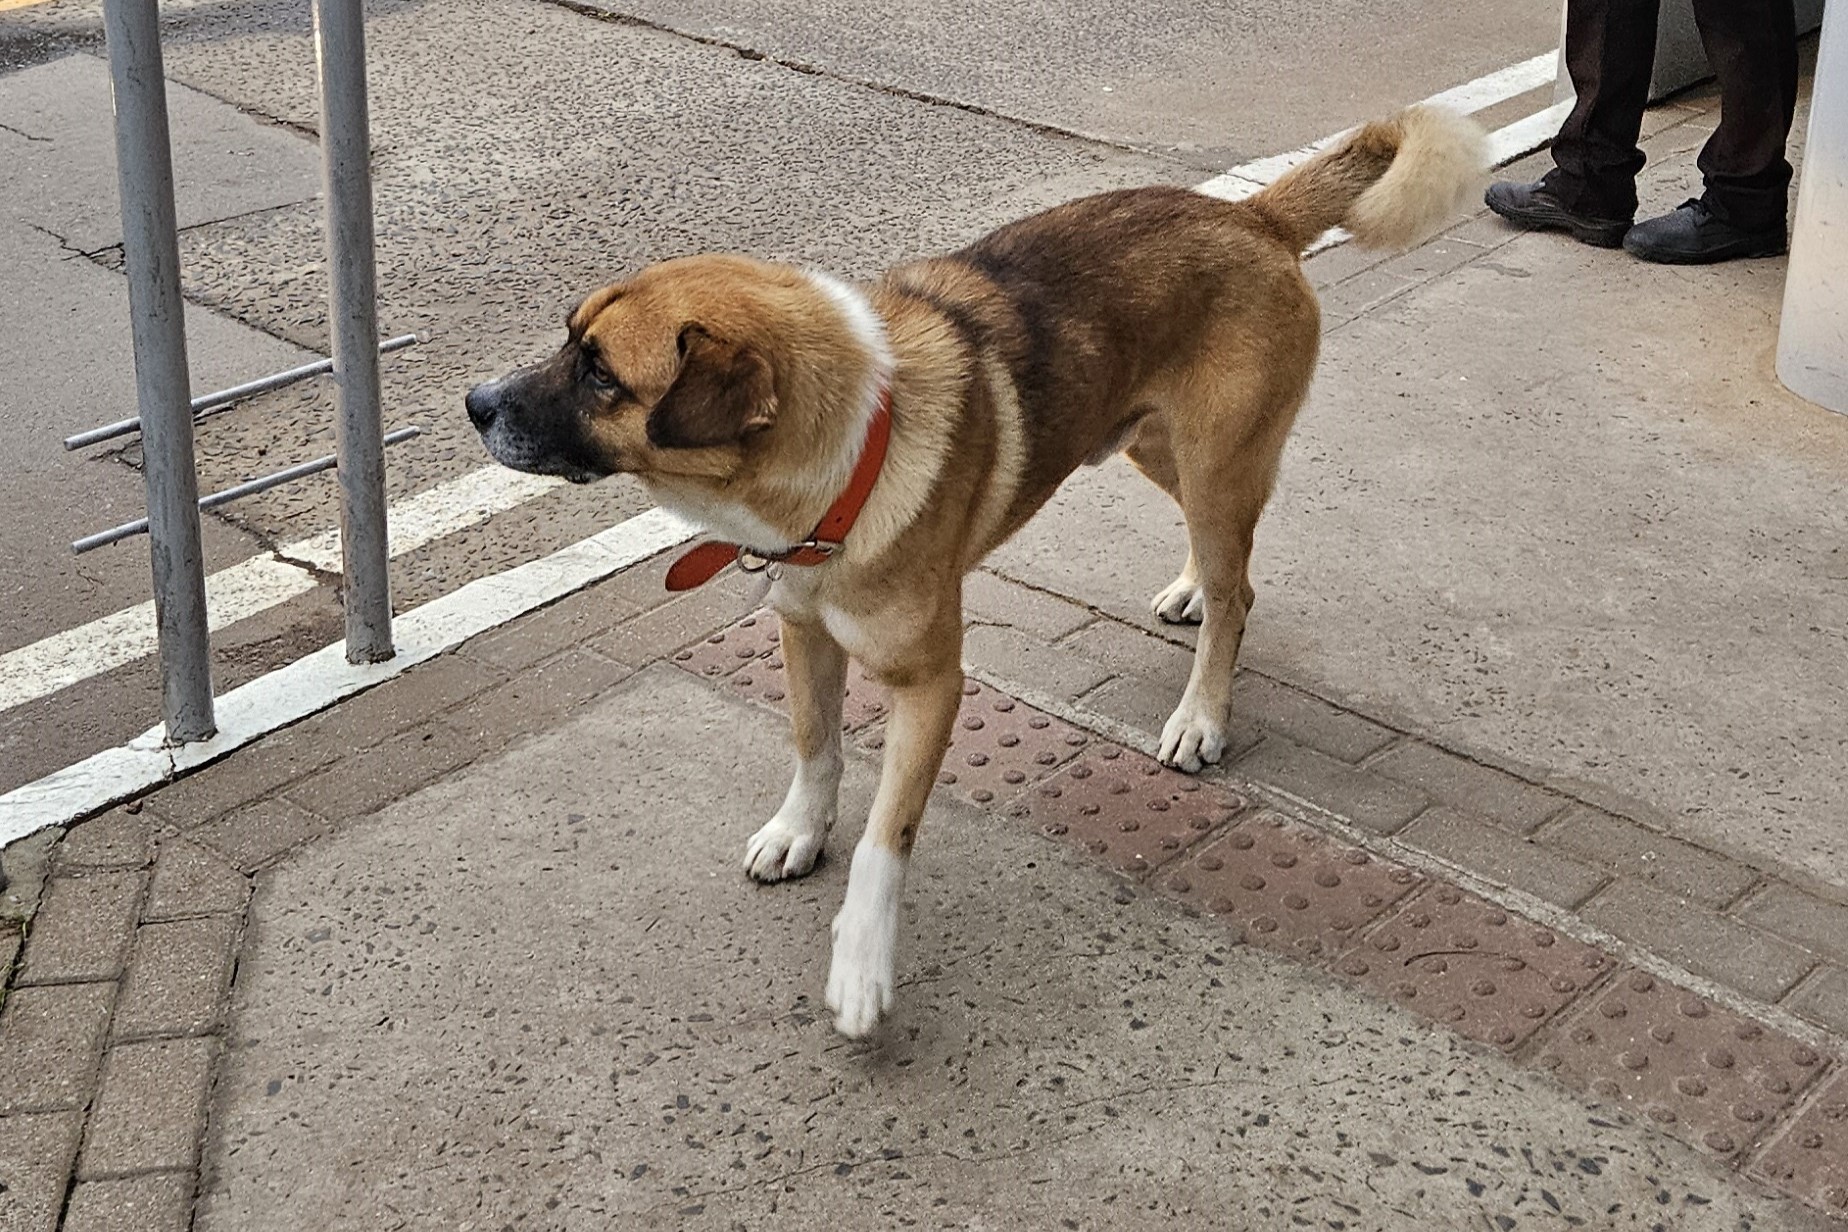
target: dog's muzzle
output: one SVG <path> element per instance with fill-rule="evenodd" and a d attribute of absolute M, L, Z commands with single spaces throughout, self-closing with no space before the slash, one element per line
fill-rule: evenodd
<path fill-rule="evenodd" d="M 465 406 L 468 416 L 478 432 L 486 432 L 492 425 L 500 410 L 500 397 L 501 391 L 499 382 L 486 382 L 470 389 L 465 398 Z"/>

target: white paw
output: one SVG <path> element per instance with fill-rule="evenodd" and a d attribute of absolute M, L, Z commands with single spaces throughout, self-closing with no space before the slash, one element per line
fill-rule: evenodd
<path fill-rule="evenodd" d="M 1156 595 L 1150 605 L 1157 618 L 1169 623 L 1200 623 L 1203 617 L 1204 605 L 1204 590 L 1191 576 L 1183 574 Z"/>
<path fill-rule="evenodd" d="M 845 908 L 833 924 L 833 952 L 825 996 L 827 1005 L 834 1013 L 837 1032 L 852 1038 L 862 1038 L 871 1033 L 881 1017 L 893 1005 L 895 978 L 896 911 L 873 918 L 849 919 Z"/>
<path fill-rule="evenodd" d="M 1195 708 L 1184 699 L 1165 725 L 1158 756 L 1162 764 L 1190 773 L 1197 773 L 1206 765 L 1219 763 L 1226 749 L 1226 733 L 1224 724 Z"/>
<path fill-rule="evenodd" d="M 805 875 L 812 870 L 822 849 L 829 828 L 825 822 L 791 821 L 780 812 L 749 839 L 744 862 L 745 871 L 755 880 L 768 883 Z"/>

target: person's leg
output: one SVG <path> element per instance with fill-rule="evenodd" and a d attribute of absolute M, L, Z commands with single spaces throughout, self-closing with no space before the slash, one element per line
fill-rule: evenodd
<path fill-rule="evenodd" d="M 1740 228 L 1761 229 L 1785 225 L 1792 170 L 1784 155 L 1797 97 L 1797 52 L 1793 0 L 1695 0 L 1694 9 L 1704 47 L 1721 89 L 1720 123 L 1697 160 L 1705 181 L 1707 203 L 1713 211 Z"/>
<path fill-rule="evenodd" d="M 1578 97 L 1551 148 L 1557 168 L 1542 181 L 1569 210 L 1600 218 L 1631 218 L 1636 210 L 1635 178 L 1646 160 L 1637 144 L 1651 80 L 1657 31 L 1658 0 L 1568 0 L 1564 51 L 1567 70 Z"/>
<path fill-rule="evenodd" d="M 1485 203 L 1497 214 L 1523 227 L 1566 230 L 1585 243 L 1614 248 L 1622 242 L 1636 210 L 1635 178 L 1645 162 L 1637 143 L 1653 67 L 1658 0 L 1568 0 L 1564 50 L 1566 67 L 1576 93 L 1576 102 L 1552 146 L 1556 167 L 1535 183 L 1497 182 L 1486 191 Z"/>
<path fill-rule="evenodd" d="M 1782 254 L 1787 248 L 1786 220 L 1791 169 L 1784 155 L 1797 93 L 1794 0 L 1694 0 L 1695 16 L 1710 63 L 1720 84 L 1720 123 L 1698 157 L 1706 192 L 1666 215 L 1636 225 L 1625 237 L 1624 247 L 1634 255 L 1655 262 L 1693 264 Z"/>

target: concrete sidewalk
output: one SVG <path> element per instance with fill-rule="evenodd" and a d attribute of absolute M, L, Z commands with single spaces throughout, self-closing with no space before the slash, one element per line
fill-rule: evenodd
<path fill-rule="evenodd" d="M 1664 271 L 1477 217 L 1411 255 L 1381 262 L 1341 249 L 1312 261 L 1328 320 L 1323 366 L 1260 542 L 1236 759 L 1195 781 L 1141 759 L 1184 678 L 1189 634 L 1151 624 L 1144 603 L 1180 563 L 1178 521 L 1159 496 L 1118 466 L 1084 474 L 969 587 L 973 685 L 908 893 L 898 1011 L 870 1048 L 840 1042 L 818 1004 L 841 862 L 790 886 L 756 888 L 737 871 L 743 844 L 785 786 L 777 647 L 735 581 L 663 602 L 660 561 L 623 573 L 127 806 L 6 852 L 11 912 L 30 932 L 0 925 L 0 1229 L 128 1229 L 946 1226 L 950 1227 L 1819 1228 L 1848 1204 L 1848 873 L 1842 848 L 1847 591 L 1840 574 L 1848 422 L 1784 395 L 1769 374 L 1782 262 Z M 1653 113 L 1646 209 L 1684 196 L 1712 102 L 1698 95 Z M 878 696 L 857 688 L 843 851 L 871 788 Z"/>

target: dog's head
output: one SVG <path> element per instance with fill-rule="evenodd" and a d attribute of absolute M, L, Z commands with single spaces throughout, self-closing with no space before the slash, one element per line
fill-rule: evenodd
<path fill-rule="evenodd" d="M 740 257 L 708 256 L 668 261 L 591 294 L 569 316 L 565 343 L 552 357 L 470 390 L 466 409 L 492 457 L 508 467 L 583 483 L 621 472 L 659 480 L 730 482 L 752 469 L 830 433 L 835 403 L 862 382 L 866 363 L 824 286 L 798 270 Z"/>

